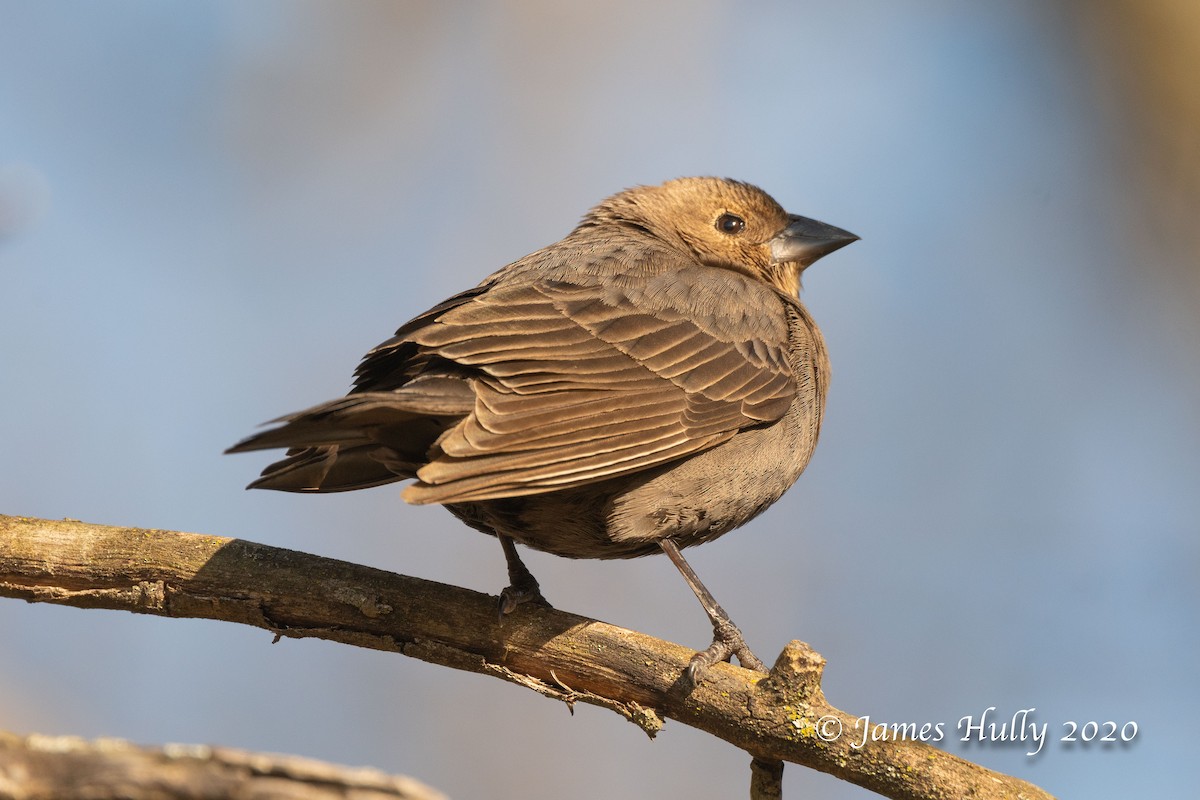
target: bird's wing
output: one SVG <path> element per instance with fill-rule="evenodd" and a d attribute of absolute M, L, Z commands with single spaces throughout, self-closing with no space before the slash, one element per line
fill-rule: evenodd
<path fill-rule="evenodd" d="M 451 299 L 408 325 L 364 360 L 359 390 L 374 389 L 363 377 L 386 376 L 389 357 L 411 362 L 416 347 L 420 357 L 443 359 L 471 369 L 476 397 L 473 411 L 443 435 L 405 496 L 412 503 L 451 503 L 537 493 L 577 486 L 666 463 L 722 443 L 743 428 L 782 418 L 797 391 L 787 356 L 787 328 L 782 299 L 768 287 L 736 273 L 695 264 L 650 275 L 572 276 L 566 274 L 493 283 Z"/>

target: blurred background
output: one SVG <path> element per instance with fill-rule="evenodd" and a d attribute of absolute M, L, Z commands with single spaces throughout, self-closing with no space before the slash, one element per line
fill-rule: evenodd
<path fill-rule="evenodd" d="M 233 535 L 495 593 L 506 579 L 499 547 L 435 507 L 405 507 L 396 487 L 318 498 L 241 490 L 272 457 L 220 455 L 262 421 L 343 394 L 359 357 L 414 314 L 567 232 L 593 203 L 628 186 L 692 174 L 726 175 L 759 184 L 790 210 L 851 229 L 863 239 L 808 271 L 803 298 L 828 339 L 835 372 L 822 440 L 810 469 L 785 499 L 745 529 L 689 553 L 692 563 L 768 663 L 791 638 L 808 641 L 829 660 L 824 689 L 833 704 L 876 721 L 946 724 L 946 750 L 1031 781 L 1062 797 L 1184 796 L 1196 708 L 1200 602 L 1200 5 L 1182 0 L 987 3 L 956 0 L 742 3 L 103 2 L 3 2 L 0 24 L 0 513 Z M 607 710 L 565 707 L 510 685 L 389 655 L 315 641 L 280 641 L 251 628 L 0 601 L 0 729 L 127 738 L 139 743 L 196 742 L 291 753 L 414 775 L 458 798 L 746 796 L 748 756 L 713 738 L 670 722 L 655 742 Z M 579 563 L 531 553 L 527 560 L 554 605 L 699 648 L 711 635 L 703 613 L 667 559 Z M 1034 758 L 1021 747 L 956 742 L 956 721 L 994 706 L 999 719 L 1029 707 L 1057 738 L 1065 721 L 1137 722 L 1137 740 L 1120 746 L 1049 744 Z M 863 798 L 866 791 L 791 765 L 784 779 L 788 797 Z"/>

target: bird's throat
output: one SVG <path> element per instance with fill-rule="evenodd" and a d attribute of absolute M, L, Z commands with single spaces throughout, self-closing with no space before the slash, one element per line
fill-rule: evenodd
<path fill-rule="evenodd" d="M 768 267 L 766 275 L 771 284 L 787 295 L 798 298 L 801 285 L 800 277 L 802 269 L 798 263 L 788 263 L 774 264 Z"/>

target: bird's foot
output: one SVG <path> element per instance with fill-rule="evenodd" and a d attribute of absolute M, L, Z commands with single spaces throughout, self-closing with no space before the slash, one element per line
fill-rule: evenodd
<path fill-rule="evenodd" d="M 505 554 L 509 578 L 509 585 L 501 591 L 499 602 L 499 617 L 502 622 L 504 616 L 511 613 L 521 604 L 532 603 L 549 607 L 550 605 L 541 593 L 538 582 L 521 560 L 516 550 L 515 544 L 510 537 L 497 534 Z"/>
<path fill-rule="evenodd" d="M 696 684 L 707 668 L 720 661 L 728 661 L 735 655 L 743 667 L 756 671 L 767 672 L 765 664 L 753 654 L 747 645 L 740 630 L 728 619 L 714 621 L 714 639 L 711 645 L 705 650 L 696 654 L 690 661 L 686 671 L 686 677 L 692 684 Z"/>
<path fill-rule="evenodd" d="M 528 603 L 550 607 L 549 603 L 541 593 L 539 585 L 532 575 L 528 575 L 528 580 L 515 581 L 500 592 L 498 608 L 500 619 L 514 611 L 518 606 Z"/>

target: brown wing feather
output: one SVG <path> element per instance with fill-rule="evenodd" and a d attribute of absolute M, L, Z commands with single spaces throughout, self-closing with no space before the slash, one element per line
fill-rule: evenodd
<path fill-rule="evenodd" d="M 784 318 L 746 305 L 787 302 L 768 287 L 736 274 L 705 268 L 701 287 L 678 285 L 690 277 L 687 264 L 664 264 L 658 274 L 629 276 L 595 286 L 558 277 L 499 283 L 482 292 L 466 293 L 402 329 L 403 340 L 423 352 L 477 370 L 475 409 L 441 438 L 405 496 L 411 503 L 460 502 L 551 491 L 649 468 L 704 450 L 732 437 L 739 429 L 780 419 L 795 396 L 794 377 L 786 357 L 786 327 L 782 324 L 745 325 L 745 319 Z M 381 347 L 401 347 L 400 336 Z"/>

